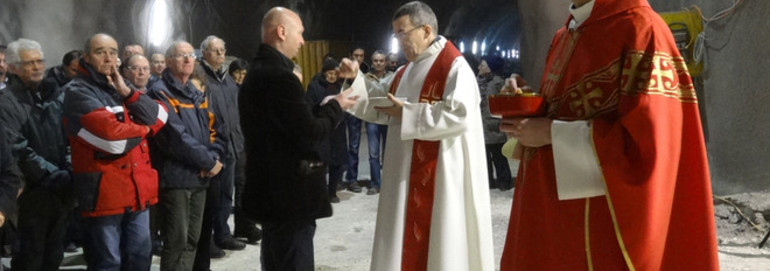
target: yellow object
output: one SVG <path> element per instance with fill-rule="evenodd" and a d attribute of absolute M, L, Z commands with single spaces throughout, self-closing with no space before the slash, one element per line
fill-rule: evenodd
<path fill-rule="evenodd" d="M 703 30 L 702 19 L 699 9 L 695 8 L 685 8 L 684 10 L 677 12 L 667 12 L 659 14 L 668 25 L 671 30 L 678 48 L 680 52 L 685 60 L 688 69 L 691 76 L 698 76 L 702 71 L 702 63 L 696 63 L 694 60 L 693 50 L 695 45 L 695 39 Z"/>
<path fill-rule="evenodd" d="M 503 146 L 501 150 L 502 154 L 506 157 L 510 159 L 513 159 L 513 154 L 517 140 L 516 138 L 509 138 Z"/>

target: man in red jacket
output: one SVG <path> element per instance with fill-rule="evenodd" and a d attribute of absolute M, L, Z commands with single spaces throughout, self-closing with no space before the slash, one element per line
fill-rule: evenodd
<path fill-rule="evenodd" d="M 64 101 L 64 120 L 72 150 L 74 190 L 79 202 L 85 236 L 84 250 L 89 270 L 149 270 L 152 261 L 148 208 L 158 202 L 158 174 L 151 166 L 147 138 L 156 134 L 165 125 L 168 115 L 164 107 L 139 91 L 129 88 L 117 70 L 115 63 L 118 56 L 117 42 L 107 34 L 97 34 L 88 39 L 79 70 L 79 76 L 66 86 L 66 93 Z"/>

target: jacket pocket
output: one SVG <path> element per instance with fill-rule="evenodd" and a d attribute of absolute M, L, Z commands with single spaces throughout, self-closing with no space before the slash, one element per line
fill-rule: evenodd
<path fill-rule="evenodd" d="M 91 212 L 95 211 L 99 196 L 102 173 L 100 172 L 92 172 L 90 173 L 77 173 L 73 176 L 75 195 L 77 196 L 78 204 L 78 210 L 82 212 Z"/>

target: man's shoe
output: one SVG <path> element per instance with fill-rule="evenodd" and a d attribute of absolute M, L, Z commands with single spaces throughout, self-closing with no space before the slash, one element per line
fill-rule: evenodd
<path fill-rule="evenodd" d="M 258 244 L 262 237 L 262 230 L 255 226 L 249 230 L 241 230 L 241 228 L 236 228 L 233 233 L 234 238 L 238 238 L 245 239 L 247 244 L 254 245 Z"/>
<path fill-rule="evenodd" d="M 353 182 L 347 185 L 347 190 L 355 193 L 359 193 L 362 192 L 362 188 L 356 183 L 358 182 Z"/>
<path fill-rule="evenodd" d="M 340 201 L 339 197 L 338 197 L 335 195 L 330 195 L 329 198 L 330 203 L 339 203 Z"/>
<path fill-rule="evenodd" d="M 224 258 L 226 254 L 223 250 L 216 246 L 216 245 L 212 243 L 211 242 L 210 247 L 209 255 L 211 259 L 217 259 Z"/>
<path fill-rule="evenodd" d="M 379 188 L 373 187 L 368 189 L 366 194 L 369 195 L 374 195 L 379 193 Z"/>
<path fill-rule="evenodd" d="M 347 188 L 347 184 L 344 182 L 338 182 L 336 189 L 336 191 L 341 191 L 346 189 Z"/>
<path fill-rule="evenodd" d="M 244 243 L 237 240 L 229 236 L 228 237 L 221 241 L 216 243 L 216 247 L 217 246 L 222 249 L 229 250 L 241 250 L 245 249 L 246 245 Z"/>

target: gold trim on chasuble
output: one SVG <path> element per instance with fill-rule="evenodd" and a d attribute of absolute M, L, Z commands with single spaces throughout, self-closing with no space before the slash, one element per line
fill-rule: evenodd
<path fill-rule="evenodd" d="M 696 93 L 687 69 L 686 63 L 682 57 L 674 57 L 666 53 L 657 51 L 651 54 L 640 51 L 627 52 L 622 72 L 621 87 L 621 91 L 623 95 L 633 96 L 638 94 L 659 95 L 666 97 L 678 99 L 680 102 L 689 103 L 697 103 L 697 98 Z"/>

